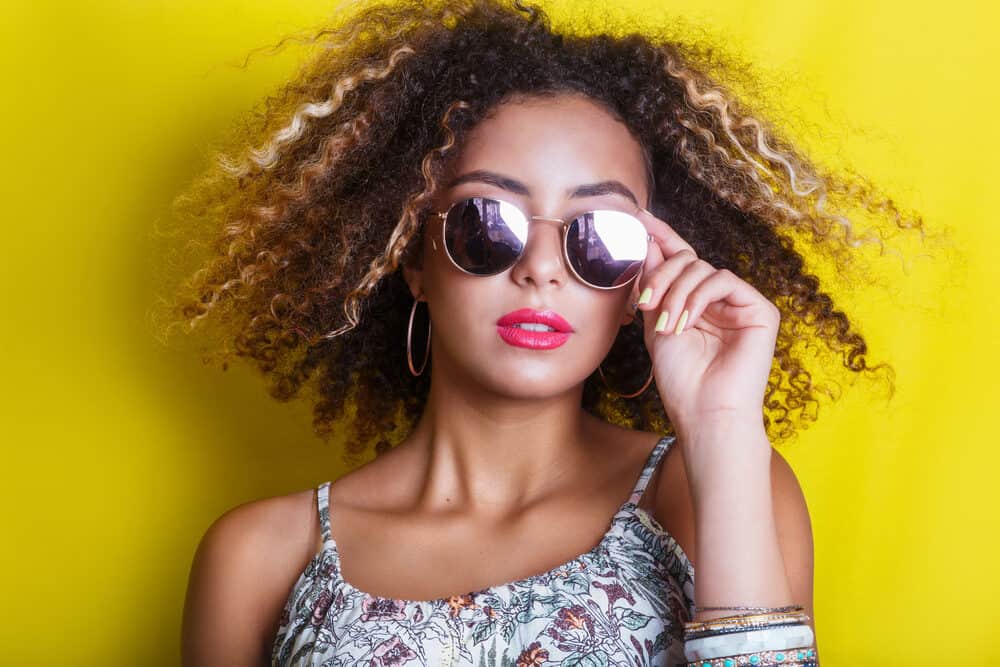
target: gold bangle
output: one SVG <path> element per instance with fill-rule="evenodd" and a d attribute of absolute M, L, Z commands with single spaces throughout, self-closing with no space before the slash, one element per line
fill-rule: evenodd
<path fill-rule="evenodd" d="M 710 630 L 714 630 L 738 628 L 750 625 L 770 625 L 786 623 L 790 621 L 796 621 L 808 624 L 809 618 L 807 614 L 799 612 L 787 612 L 776 614 L 753 614 L 724 617 L 702 621 L 684 623 L 684 630 L 685 634 Z"/>

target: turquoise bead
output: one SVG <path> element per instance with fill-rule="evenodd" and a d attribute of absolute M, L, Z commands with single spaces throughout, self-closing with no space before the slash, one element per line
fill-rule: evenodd
<path fill-rule="evenodd" d="M 760 661 L 760 657 L 757 655 L 752 655 L 749 660 L 751 664 L 758 664 Z"/>
<path fill-rule="evenodd" d="M 735 667 L 735 661 L 731 658 L 726 658 L 725 660 L 724 667 Z"/>
<path fill-rule="evenodd" d="M 708 662 L 703 662 L 702 665 L 702 667 L 711 667 L 711 664 Z"/>
<path fill-rule="evenodd" d="M 785 657 L 786 656 L 782 653 L 777 653 L 775 656 L 776 661 L 780 662 L 784 661 Z"/>

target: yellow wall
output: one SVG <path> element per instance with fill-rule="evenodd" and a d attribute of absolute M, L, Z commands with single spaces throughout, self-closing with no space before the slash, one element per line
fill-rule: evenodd
<path fill-rule="evenodd" d="M 338 455 L 311 435 L 308 406 L 275 404 L 249 371 L 205 369 L 194 350 L 158 348 L 142 319 L 156 286 L 149 228 L 202 163 L 204 146 L 292 67 L 294 54 L 253 59 L 248 72 L 233 67 L 249 50 L 325 16 L 324 2 L 103 2 L 7 2 L 0 23 L 4 134 L 3 297 L 2 498 L 4 543 L 0 558 L 0 665 L 177 665 L 182 598 L 193 551 L 206 526 L 227 508 L 250 499 L 307 488 L 341 473 Z M 997 10 L 967 2 L 714 2 L 649 0 L 634 7 L 664 8 L 703 23 L 786 85 L 784 104 L 830 136 L 816 148 L 826 160 L 846 159 L 924 216 L 931 228 L 951 227 L 960 262 L 916 258 L 907 275 L 885 263 L 893 289 L 859 294 L 850 300 L 875 358 L 897 367 L 897 396 L 886 405 L 860 384 L 837 404 L 823 404 L 819 422 L 783 451 L 800 476 L 813 517 L 816 549 L 816 618 L 825 667 L 879 665 L 1000 664 L 1000 649 L 988 633 L 1000 594 L 995 568 L 998 528 L 996 407 L 998 378 L 997 217 Z"/>

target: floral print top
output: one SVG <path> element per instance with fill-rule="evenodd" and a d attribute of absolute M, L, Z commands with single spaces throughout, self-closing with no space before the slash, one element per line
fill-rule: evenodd
<path fill-rule="evenodd" d="M 651 453 L 630 496 L 613 517 L 608 531 L 594 548 L 546 572 L 461 595 L 431 600 L 410 600 L 379 597 L 359 590 L 340 576 L 338 552 L 329 527 L 329 481 L 318 486 L 317 501 L 324 546 L 302 571 L 286 602 L 271 653 L 271 667 L 426 666 L 522 667 L 565 666 L 675 667 L 684 664 L 683 623 L 694 616 L 694 568 L 676 541 L 646 512 L 637 506 L 654 468 L 676 438 L 670 435 L 660 440 Z"/>

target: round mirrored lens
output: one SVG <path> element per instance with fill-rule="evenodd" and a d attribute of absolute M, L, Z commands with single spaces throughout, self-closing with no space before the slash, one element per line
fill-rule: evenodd
<path fill-rule="evenodd" d="M 566 244 L 567 257 L 573 269 L 583 280 L 597 287 L 608 288 L 626 284 L 639 273 L 647 252 L 647 231 L 638 219 L 626 213 L 612 210 L 590 211 L 578 217 L 568 226 Z"/>
<path fill-rule="evenodd" d="M 527 219 L 518 208 L 509 203 L 488 198 L 474 197 L 457 203 L 449 209 L 444 226 L 444 239 L 449 255 L 458 266 L 467 272 L 479 275 L 492 275 L 503 271 L 513 265 L 523 250 L 527 237 Z"/>

